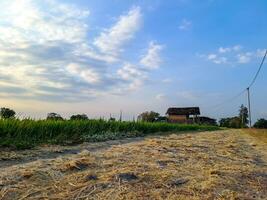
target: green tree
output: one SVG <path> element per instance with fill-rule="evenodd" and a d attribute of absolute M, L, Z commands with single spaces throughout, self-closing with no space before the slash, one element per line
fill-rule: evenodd
<path fill-rule="evenodd" d="M 148 112 L 150 111 L 148 111 L 141 113 L 138 117 L 138 121 L 150 122 L 154 122 L 160 115 L 159 113 L 152 111 Z"/>
<path fill-rule="evenodd" d="M 85 114 L 78 114 L 76 115 L 72 115 L 70 118 L 70 120 L 88 120 L 88 116 Z"/>
<path fill-rule="evenodd" d="M 241 128 L 242 123 L 240 117 L 234 117 L 230 119 L 229 124 L 229 128 Z"/>
<path fill-rule="evenodd" d="M 16 112 L 14 110 L 7 108 L 1 108 L 0 113 L 0 117 L 3 119 L 10 119 L 15 118 Z"/>
<path fill-rule="evenodd" d="M 240 128 L 241 126 L 241 121 L 239 117 L 237 115 L 236 117 L 224 118 L 220 119 L 219 123 L 221 127 L 234 128 Z"/>
<path fill-rule="evenodd" d="M 54 113 L 48 113 L 47 116 L 47 118 L 45 119 L 50 120 L 63 120 L 63 119 L 60 114 Z"/>
<path fill-rule="evenodd" d="M 258 119 L 256 123 L 255 121 L 254 127 L 257 128 L 267 128 L 267 120 L 262 118 L 260 119 Z"/>
<path fill-rule="evenodd" d="M 248 118 L 248 111 L 247 106 L 246 108 L 243 104 L 240 106 L 239 113 L 239 117 L 241 122 L 240 126 L 241 124 L 241 128 L 247 127 L 248 121 L 249 123 Z"/>

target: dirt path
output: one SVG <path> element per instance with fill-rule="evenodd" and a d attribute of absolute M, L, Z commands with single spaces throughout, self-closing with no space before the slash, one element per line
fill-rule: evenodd
<path fill-rule="evenodd" d="M 30 151 L 26 152 L 37 156 L 27 160 L 27 153 L 19 156 L 21 162 L 15 159 L 10 161 L 4 151 L 0 155 L 1 168 L 0 175 L 0 199 L 121 199 L 267 199 L 267 145 L 256 138 L 244 133 L 240 130 L 227 130 L 225 131 L 207 132 L 144 138 L 139 138 L 135 140 L 114 141 L 109 143 L 98 143 L 94 148 L 88 144 L 72 147 L 57 147 L 54 153 L 51 146 L 38 149 L 36 154 Z M 42 156 L 46 148 L 54 156 L 50 157 Z"/>

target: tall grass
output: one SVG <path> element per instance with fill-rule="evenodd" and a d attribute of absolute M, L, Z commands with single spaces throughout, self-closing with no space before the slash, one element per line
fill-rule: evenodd
<path fill-rule="evenodd" d="M 212 126 L 188 125 L 183 125 L 163 123 L 126 122 L 97 120 L 65 121 L 41 120 L 32 120 L 29 119 L 25 120 L 0 120 L 0 146 L 6 146 L 20 148 L 27 148 L 46 143 L 59 144 L 81 143 L 87 141 L 91 142 L 118 139 L 129 137 L 134 137 L 161 132 L 175 132 L 205 130 L 215 130 L 219 128 Z"/>

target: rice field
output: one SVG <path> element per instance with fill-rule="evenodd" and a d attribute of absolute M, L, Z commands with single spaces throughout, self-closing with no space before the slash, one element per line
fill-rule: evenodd
<path fill-rule="evenodd" d="M 205 131 L 216 130 L 219 128 L 214 126 L 188 125 L 183 125 L 164 123 L 154 123 L 132 122 L 107 121 L 101 120 L 57 120 L 32 120 L 28 119 L 22 120 L 2 120 L 0 122 L 0 146 L 5 147 L 13 147 L 19 149 L 24 149 L 33 147 L 42 144 L 75 144 L 85 142 L 96 142 L 110 140 L 143 136 L 150 134 L 171 132 L 194 131 Z"/>

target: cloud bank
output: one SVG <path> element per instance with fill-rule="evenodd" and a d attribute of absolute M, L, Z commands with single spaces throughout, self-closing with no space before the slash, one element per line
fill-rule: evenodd
<path fill-rule="evenodd" d="M 161 61 L 159 53 L 161 46 L 151 42 L 149 45 L 147 55 L 143 55 L 143 59 L 130 62 L 124 59 L 125 45 L 134 40 L 136 32 L 141 29 L 142 21 L 142 13 L 140 7 L 133 7 L 129 10 L 117 18 L 116 22 L 109 27 L 104 29 L 90 43 L 88 39 L 88 34 L 90 31 L 90 26 L 87 22 L 90 17 L 90 11 L 72 4 L 62 3 L 52 0 L 14 0 L 12 1 L 1 1 L 0 26 L 0 97 L 5 98 L 37 99 L 49 101 L 79 101 L 88 100 L 101 96 L 111 94 L 122 95 L 128 92 L 141 88 L 147 79 L 151 70 L 159 67 Z M 143 70 L 147 68 L 150 70 Z"/>

